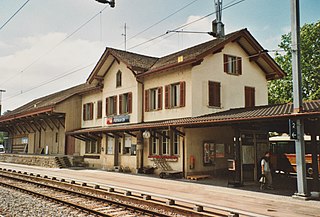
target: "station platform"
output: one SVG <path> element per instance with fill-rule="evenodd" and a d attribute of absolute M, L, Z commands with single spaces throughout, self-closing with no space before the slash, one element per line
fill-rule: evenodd
<path fill-rule="evenodd" d="M 253 190 L 257 187 L 255 185 L 242 188 L 236 188 L 224 186 L 216 186 L 209 183 L 210 179 L 205 179 L 200 182 L 197 182 L 184 179 L 178 179 L 174 180 L 157 178 L 144 175 L 135 175 L 113 172 L 109 172 L 101 170 L 81 169 L 70 168 L 66 169 L 48 168 L 7 163 L 0 162 L 0 167 L 3 168 L 32 173 L 66 178 L 70 179 L 81 180 L 90 183 L 95 183 L 101 185 L 109 185 L 126 188 L 134 189 L 139 191 L 150 192 L 157 194 L 165 195 L 206 204 L 216 205 L 231 208 L 258 213 L 262 215 L 287 217 L 298 216 L 309 216 L 320 217 L 320 201 L 308 200 L 309 201 L 295 199 L 290 196 L 280 195 L 276 195 L 269 192 L 257 192 Z"/>

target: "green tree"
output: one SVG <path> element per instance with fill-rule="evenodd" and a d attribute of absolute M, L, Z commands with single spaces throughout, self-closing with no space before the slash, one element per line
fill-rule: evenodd
<path fill-rule="evenodd" d="M 309 100 L 320 99 L 320 20 L 315 23 L 305 24 L 301 29 L 301 59 L 302 81 L 302 95 L 304 100 Z M 275 60 L 281 67 L 285 71 L 287 75 L 282 79 L 270 81 L 268 85 L 269 91 L 269 103 L 272 104 L 291 102 L 293 101 L 292 93 L 292 81 L 291 52 L 291 33 L 287 33 L 289 34 L 282 35 L 281 42 L 278 46 L 285 51 L 283 53 L 276 53 Z"/>

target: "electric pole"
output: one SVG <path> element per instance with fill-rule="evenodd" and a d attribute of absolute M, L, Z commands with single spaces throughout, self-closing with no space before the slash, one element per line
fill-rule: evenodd
<path fill-rule="evenodd" d="M 302 97 L 301 76 L 300 53 L 300 19 L 299 4 L 299 0 L 291 0 L 291 25 L 292 47 L 292 68 L 293 90 L 293 113 L 298 113 L 302 112 Z M 305 197 L 310 196 L 307 189 L 306 170 L 305 150 L 304 135 L 304 125 L 303 120 L 298 117 L 296 120 L 297 136 L 295 140 L 296 157 L 297 187 L 298 192 L 295 195 L 299 197 Z"/>
<path fill-rule="evenodd" d="M 2 114 L 2 93 L 7 91 L 3 90 L 0 89 L 0 117 Z"/>
<path fill-rule="evenodd" d="M 216 13 L 216 18 L 212 23 L 212 35 L 215 37 L 219 38 L 223 38 L 224 36 L 224 24 L 222 22 L 222 0 L 214 0 L 215 7 Z"/>
<path fill-rule="evenodd" d="M 124 36 L 124 45 L 125 47 L 124 48 L 126 52 L 127 48 L 127 27 L 125 22 L 124 27 L 124 33 L 121 35 Z"/>

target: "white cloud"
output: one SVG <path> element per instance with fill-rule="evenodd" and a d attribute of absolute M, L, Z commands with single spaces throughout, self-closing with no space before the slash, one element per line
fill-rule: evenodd
<path fill-rule="evenodd" d="M 3 111 L 8 109 L 12 110 L 38 97 L 78 84 L 84 82 L 102 53 L 105 47 L 99 42 L 76 39 L 68 39 L 54 49 L 51 48 L 65 38 L 65 33 L 49 33 L 44 35 L 39 35 L 32 37 L 21 38 L 19 39 L 23 45 L 23 49 L 17 51 L 9 55 L 0 57 L 1 89 L 6 89 L 6 93 L 3 96 Z M 15 95 L 35 87 L 60 75 L 90 64 L 95 63 L 90 67 L 64 78 L 43 86 L 27 93 L 16 96 Z"/>

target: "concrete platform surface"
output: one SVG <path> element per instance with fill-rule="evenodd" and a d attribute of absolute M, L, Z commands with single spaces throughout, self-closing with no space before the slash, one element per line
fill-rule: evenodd
<path fill-rule="evenodd" d="M 82 180 L 90 183 L 94 183 L 102 185 L 110 185 L 127 188 L 134 189 L 141 191 L 170 196 L 183 199 L 196 201 L 197 202 L 221 206 L 253 212 L 269 216 L 286 216 L 290 217 L 295 216 L 299 217 L 306 216 L 320 217 L 320 201 L 307 201 L 295 199 L 290 196 L 282 196 L 269 194 L 261 192 L 255 192 L 232 188 L 186 182 L 184 181 L 163 179 L 145 176 L 135 175 L 97 170 L 83 169 L 79 170 L 71 169 L 66 169 L 46 168 L 14 164 L 0 162 L 0 167 L 9 169 L 18 170 L 25 172 L 31 172 L 37 174 L 60 177 L 68 179 Z"/>

